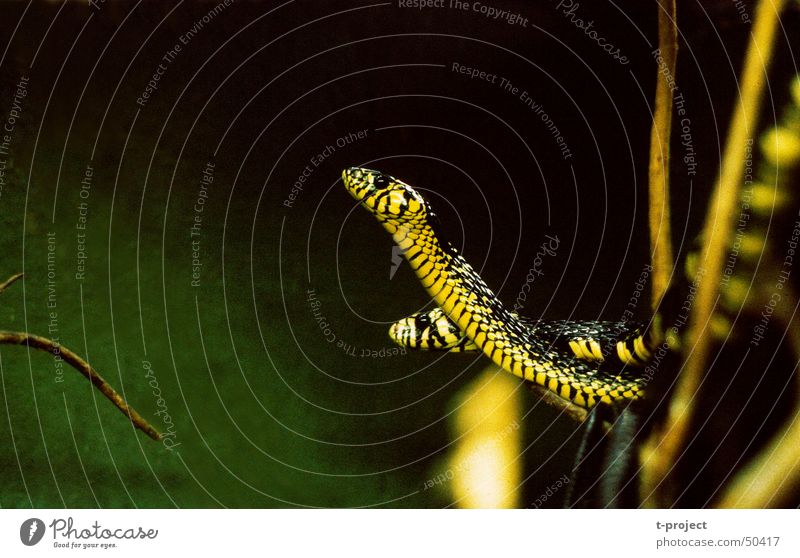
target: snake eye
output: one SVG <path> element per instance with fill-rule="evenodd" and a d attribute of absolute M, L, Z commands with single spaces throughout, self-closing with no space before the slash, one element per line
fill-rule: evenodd
<path fill-rule="evenodd" d="M 374 180 L 372 184 L 378 188 L 386 188 L 390 183 L 389 179 L 384 175 L 378 175 Z"/>

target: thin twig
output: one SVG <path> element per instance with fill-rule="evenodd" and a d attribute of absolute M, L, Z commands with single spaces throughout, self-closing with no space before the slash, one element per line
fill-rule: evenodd
<path fill-rule="evenodd" d="M 650 242 L 653 273 L 651 308 L 656 311 L 661 300 L 668 287 L 674 266 L 670 222 L 670 189 L 669 178 L 672 111 L 678 44 L 675 0 L 657 0 L 660 7 L 658 18 L 659 52 L 663 66 L 658 69 L 655 97 L 655 106 L 651 131 L 649 170 L 649 218 Z"/>
<path fill-rule="evenodd" d="M 687 438 L 697 392 L 705 372 L 710 350 L 710 336 L 705 332 L 713 314 L 718 296 L 719 280 L 729 241 L 729 234 L 735 222 L 737 204 L 744 171 L 747 140 L 755 134 L 759 108 L 773 49 L 775 32 L 785 0 L 760 0 L 757 6 L 754 27 L 748 47 L 743 70 L 740 101 L 735 108 L 721 166 L 719 179 L 711 198 L 703 231 L 704 248 L 700 260 L 702 273 L 698 277 L 699 284 L 684 347 L 687 355 L 685 365 L 670 403 L 665 424 L 648 442 L 644 494 L 667 490 L 662 483 L 680 456 Z"/>
<path fill-rule="evenodd" d="M 588 414 L 588 410 L 578 406 L 560 397 L 555 393 L 540 385 L 531 383 L 526 383 L 531 391 L 540 396 L 541 400 L 548 405 L 577 422 L 582 423 L 586 418 Z"/>
<path fill-rule="evenodd" d="M 16 281 L 23 277 L 23 273 L 19 273 L 12 276 L 0 285 L 0 294 L 4 291 Z"/>
<path fill-rule="evenodd" d="M 118 393 L 86 361 L 70 350 L 49 339 L 28 333 L 0 331 L 0 344 L 9 344 L 24 345 L 45 351 L 61 358 L 82 374 L 114 404 L 134 425 L 156 441 L 161 440 L 161 434 L 133 409 L 127 403 L 122 396 Z"/>

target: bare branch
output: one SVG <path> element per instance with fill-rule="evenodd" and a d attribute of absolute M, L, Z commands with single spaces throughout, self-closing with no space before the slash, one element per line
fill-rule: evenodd
<path fill-rule="evenodd" d="M 19 279 L 23 277 L 23 273 L 19 273 L 12 276 L 0 285 L 0 294 L 4 291 L 15 282 Z"/>
<path fill-rule="evenodd" d="M 578 406 L 560 397 L 555 393 L 550 391 L 544 387 L 537 384 L 527 383 L 531 391 L 540 396 L 542 401 L 577 422 L 582 423 L 586 418 L 588 414 L 588 410 Z"/>
<path fill-rule="evenodd" d="M 660 62 L 662 66 L 658 69 L 655 99 L 655 106 L 651 134 L 649 173 L 649 223 L 651 256 L 653 271 L 652 296 L 652 310 L 656 311 L 661 300 L 669 285 L 674 266 L 673 252 L 671 243 L 669 170 L 670 162 L 670 143 L 672 116 L 673 92 L 675 85 L 675 78 L 678 44 L 675 0 L 657 0 L 660 6 L 658 18 Z"/>
<path fill-rule="evenodd" d="M 0 331 L 0 344 L 26 345 L 30 347 L 48 352 L 61 358 L 82 374 L 114 404 L 134 425 L 156 441 L 161 440 L 161 434 L 133 409 L 127 403 L 121 395 L 114 390 L 89 364 L 75 353 L 49 339 L 24 332 L 16 332 Z"/>

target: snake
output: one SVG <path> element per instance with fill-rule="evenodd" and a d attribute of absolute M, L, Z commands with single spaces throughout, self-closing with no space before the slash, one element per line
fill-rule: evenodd
<path fill-rule="evenodd" d="M 647 363 L 653 354 L 645 341 L 645 329 L 643 323 L 631 321 L 612 322 L 608 321 L 535 320 L 513 313 L 531 333 L 561 352 L 571 352 L 575 357 L 592 362 L 607 363 L 611 365 L 641 367 Z M 481 350 L 447 316 L 441 308 L 437 307 L 425 312 L 419 312 L 393 323 L 389 331 L 389 336 L 396 344 L 410 349 L 457 352 L 476 351 Z"/>
<path fill-rule="evenodd" d="M 402 343 L 454 351 L 471 350 L 480 351 L 505 371 L 525 380 L 539 385 L 574 405 L 589 409 L 599 405 L 614 406 L 642 398 L 646 382 L 636 366 L 626 366 L 646 361 L 652 351 L 648 333 L 640 324 L 623 324 L 621 333 L 614 326 L 615 322 L 558 322 L 549 324 L 525 319 L 506 308 L 480 276 L 447 239 L 440 222 L 429 202 L 413 187 L 394 177 L 376 170 L 352 167 L 342 171 L 344 188 L 365 209 L 372 214 L 392 237 L 436 306 L 432 312 L 415 314 L 393 325 L 389 334 Z M 603 355 L 615 353 L 617 358 L 607 358 Z"/>

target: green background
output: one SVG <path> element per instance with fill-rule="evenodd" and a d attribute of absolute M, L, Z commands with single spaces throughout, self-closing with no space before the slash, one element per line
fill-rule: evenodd
<path fill-rule="evenodd" d="M 620 67 L 547 3 L 505 2 L 503 6 L 527 15 L 538 27 L 522 30 L 469 13 L 413 11 L 353 2 L 297 2 L 285 8 L 275 3 L 236 3 L 218 14 L 172 61 L 144 108 L 136 103 L 164 54 L 216 4 L 107 3 L 97 11 L 76 2 L 65 7 L 4 3 L 0 9 L 1 44 L 10 44 L 1 66 L 0 117 L 7 114 L 19 76 L 31 77 L 22 117 L 16 125 L 0 207 L 0 276 L 24 271 L 25 279 L 0 295 L 0 328 L 48 335 L 47 233 L 54 233 L 58 340 L 86 358 L 157 428 L 166 429 L 143 362 L 150 363 L 175 430 L 173 451 L 139 433 L 79 373 L 65 367 L 61 383 L 50 355 L 7 345 L 0 350 L 0 504 L 4 507 L 125 507 L 442 506 L 451 503 L 445 491 L 423 489 L 425 481 L 440 472 L 453 434 L 448 418 L 454 399 L 488 363 L 469 355 L 410 354 L 385 358 L 352 356 L 326 339 L 308 304 L 307 289 L 314 289 L 334 336 L 360 350 L 390 348 L 388 324 L 426 305 L 427 297 L 405 264 L 390 281 L 391 239 L 344 192 L 338 177 L 346 166 L 369 163 L 426 188 L 453 239 L 508 304 L 514 299 L 545 234 L 558 234 L 564 245 L 537 286 L 529 314 L 551 318 L 618 318 L 647 259 L 645 191 L 650 106 L 655 70 L 650 54 L 655 34 L 655 11 L 640 1 L 623 3 L 626 16 L 608 6 L 582 7 L 632 58 L 630 67 Z M 747 30 L 728 14 L 719 16 L 728 51 L 698 28 L 686 35 L 703 57 L 681 70 L 692 105 L 698 158 L 705 162 L 694 183 L 675 181 L 702 201 L 714 172 L 720 131 L 712 126 L 732 100 L 731 72 L 718 64 L 730 52 L 737 58 Z M 525 392 L 523 506 L 568 472 L 577 443 L 577 428 Z M 576 154 L 569 166 L 536 115 L 502 90 L 448 72 L 455 60 L 506 76 L 545 103 Z M 209 160 L 216 166 L 203 216 L 201 238 L 201 285 L 192 288 L 191 226 L 203 169 Z M 80 183 L 88 163 L 94 168 L 88 214 L 86 279 L 75 280 Z M 306 164 L 336 139 L 364 128 L 368 138 L 334 150 L 313 173 L 291 209 L 283 204 Z M 677 195 L 677 235 L 696 226 L 702 204 Z M 348 41 L 400 33 L 425 35 L 385 38 L 337 48 Z M 477 138 L 484 148 L 446 129 Z M 508 128 L 517 129 L 536 157 Z M 700 81 L 718 72 L 726 79 Z"/>

